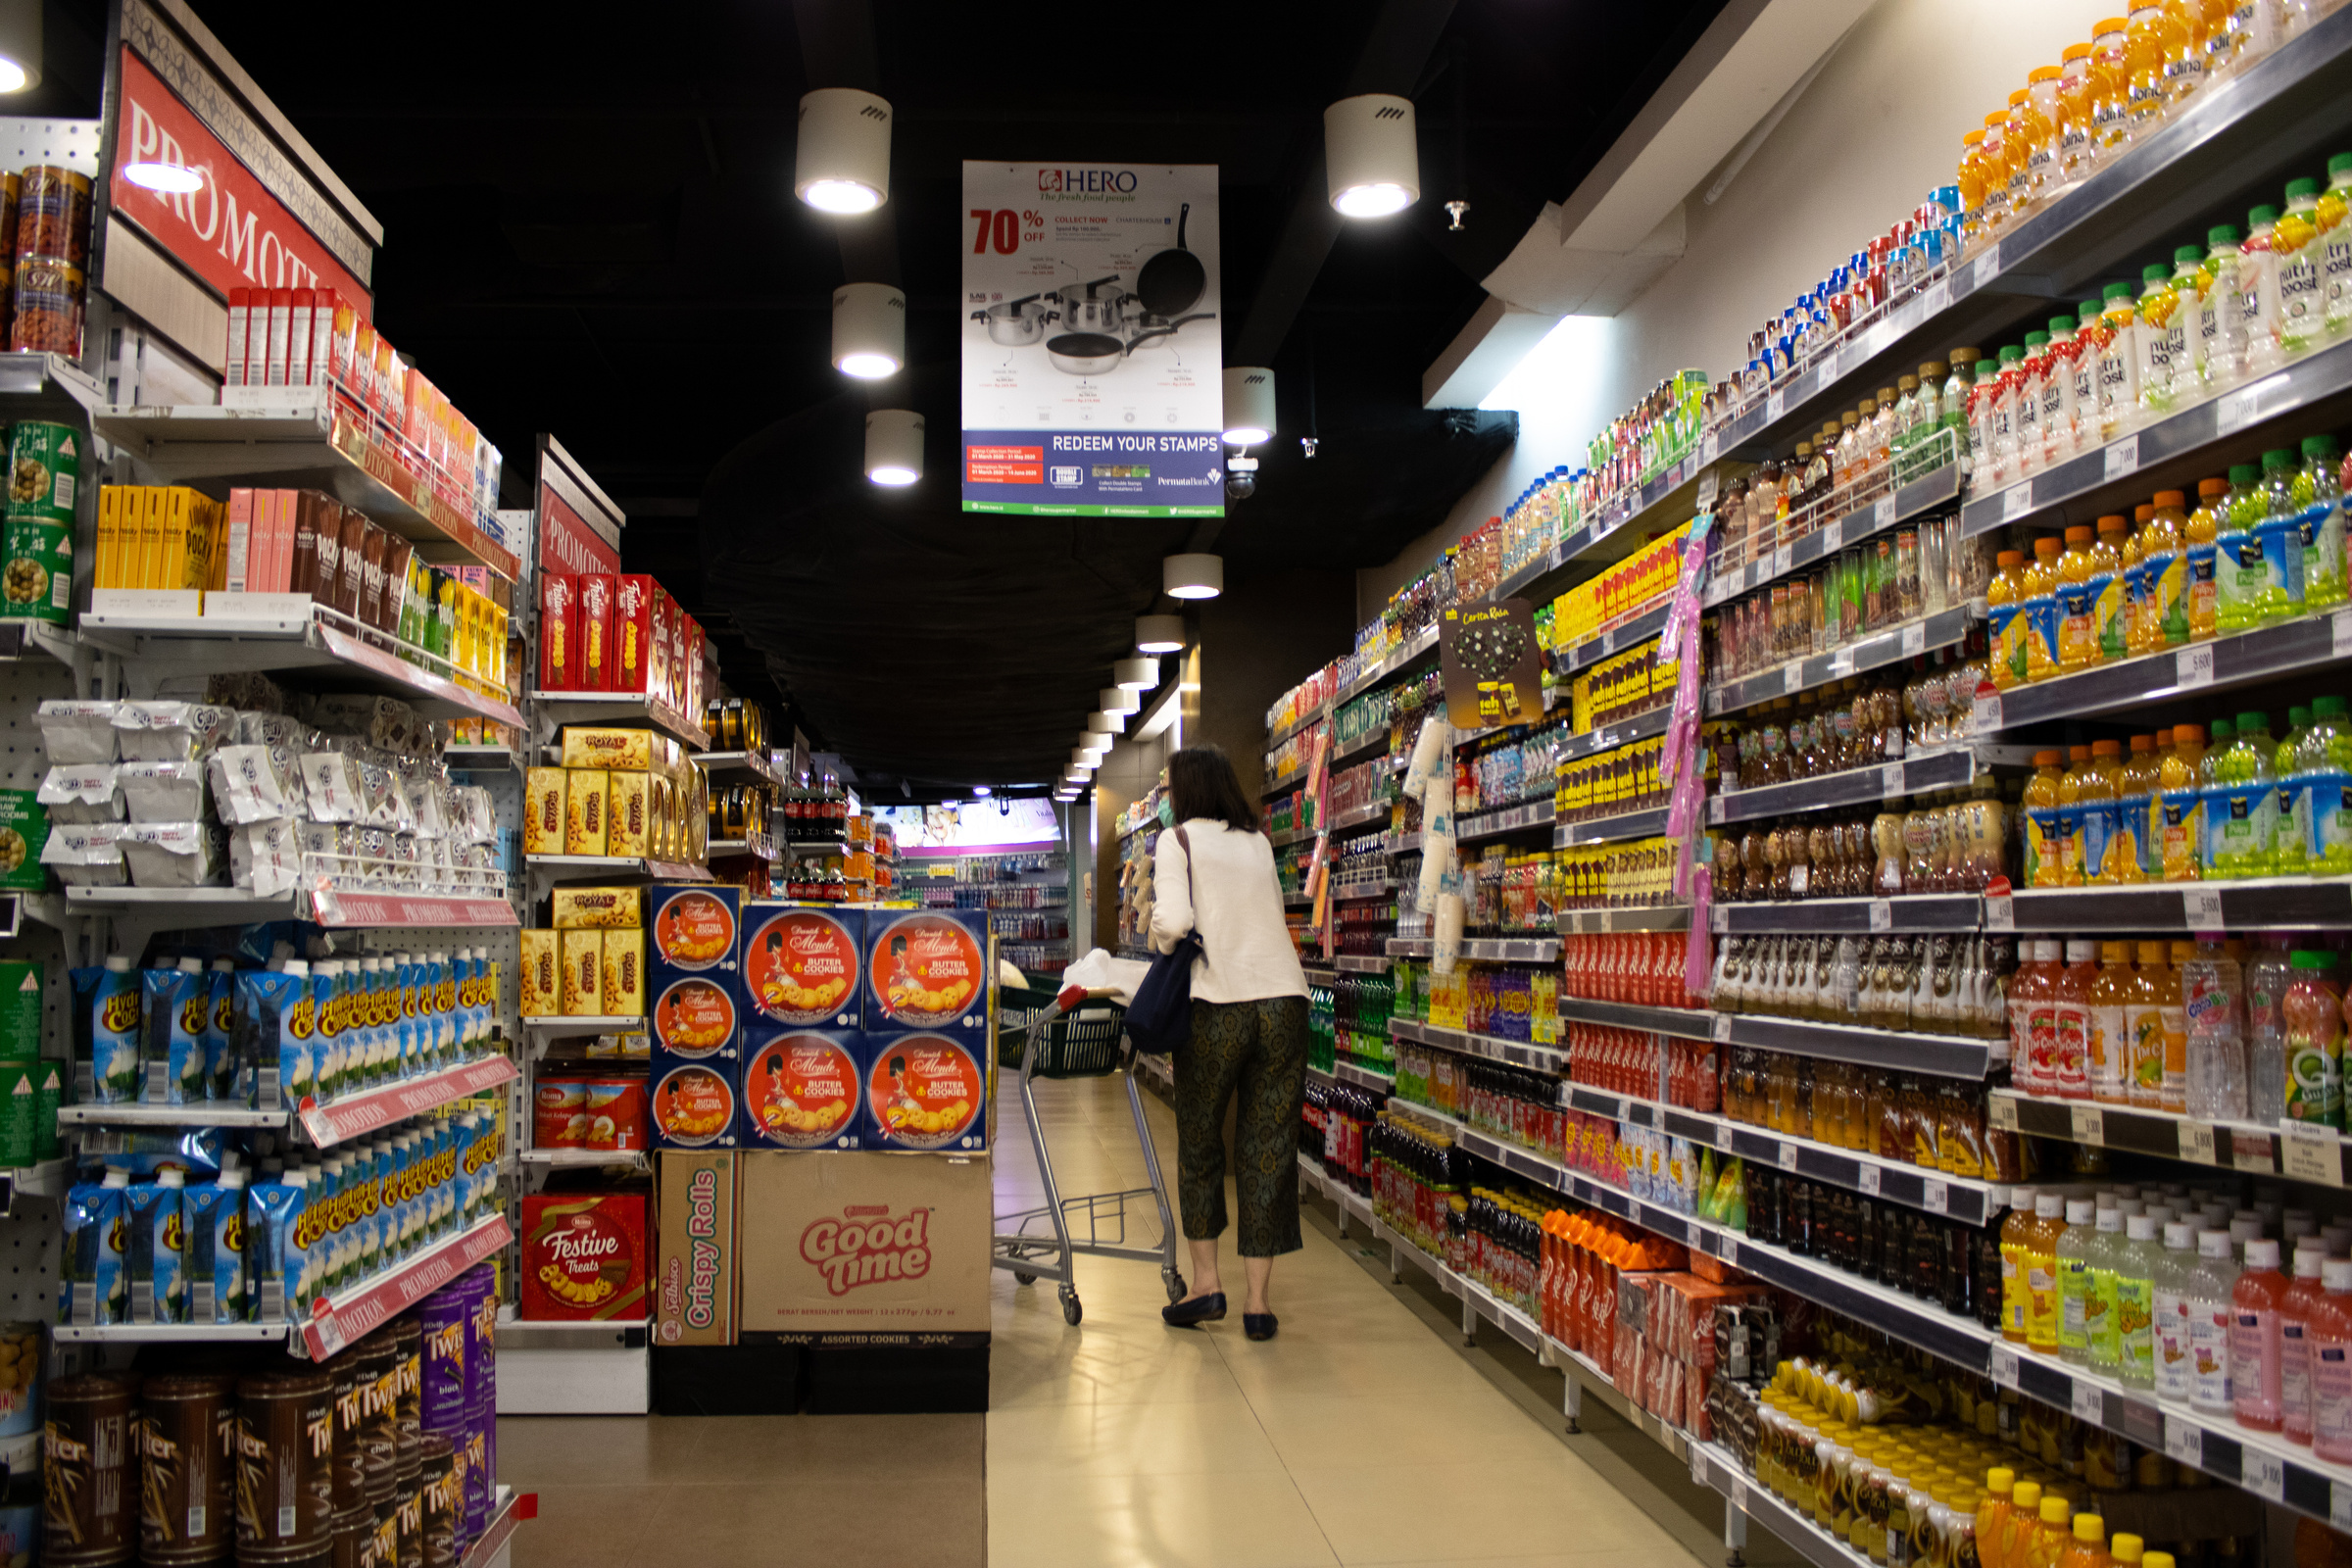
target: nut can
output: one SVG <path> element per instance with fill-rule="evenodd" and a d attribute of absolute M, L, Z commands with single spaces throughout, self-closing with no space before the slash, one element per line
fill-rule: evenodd
<path fill-rule="evenodd" d="M 90 233 L 92 188 L 89 176 L 60 166 L 32 166 L 24 171 L 18 180 L 17 223 L 11 254 L 21 257 L 36 255 L 59 257 L 78 268 L 86 266 Z"/>
<path fill-rule="evenodd" d="M 334 1379 L 325 1373 L 266 1373 L 240 1376 L 237 1385 L 236 1561 L 241 1565 L 299 1563 L 330 1552 L 332 1539 Z"/>
<path fill-rule="evenodd" d="M 20 255 L 13 276 L 14 314 L 8 338 L 13 351 L 54 353 L 70 358 L 79 358 L 86 302 L 86 275 L 78 265 L 58 257 Z"/>
<path fill-rule="evenodd" d="M 230 1379 L 223 1376 L 187 1375 L 148 1378 L 142 1386 L 138 1424 L 141 1466 L 140 1561 L 157 1566 L 215 1563 L 230 1551 L 233 1529 L 233 1508 L 235 1409 Z"/>
<path fill-rule="evenodd" d="M 43 1446 L 44 1510 L 42 1559 L 58 1568 L 82 1568 L 130 1563 L 137 1544 L 132 1505 L 136 1477 L 132 1454 L 132 1402 L 135 1384 L 130 1379 L 89 1374 L 60 1380 L 50 1386 Z"/>

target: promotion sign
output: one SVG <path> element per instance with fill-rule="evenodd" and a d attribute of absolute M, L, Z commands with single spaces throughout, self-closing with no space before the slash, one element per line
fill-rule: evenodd
<path fill-rule="evenodd" d="M 1440 635 L 1441 669 L 1448 722 L 1459 731 L 1540 721 L 1543 715 L 1543 660 L 1528 601 L 1514 598 L 1488 604 L 1447 609 L 1442 617 Z"/>
<path fill-rule="evenodd" d="M 965 163 L 961 479 L 963 510 L 1035 514 L 1206 516 L 1224 514 L 1216 167 Z"/>

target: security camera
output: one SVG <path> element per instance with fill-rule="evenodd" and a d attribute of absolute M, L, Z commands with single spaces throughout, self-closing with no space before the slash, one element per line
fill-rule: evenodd
<path fill-rule="evenodd" d="M 1258 460 L 1237 456 L 1228 460 L 1225 486 L 1229 498 L 1236 501 L 1248 500 L 1254 492 Z"/>

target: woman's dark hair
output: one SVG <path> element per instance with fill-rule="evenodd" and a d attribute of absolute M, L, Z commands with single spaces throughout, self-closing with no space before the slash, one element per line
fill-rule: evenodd
<path fill-rule="evenodd" d="M 1170 804 L 1176 822 L 1200 818 L 1219 819 L 1238 832 L 1256 832 L 1259 825 L 1257 812 L 1242 789 L 1232 763 L 1220 747 L 1208 745 L 1179 749 L 1168 761 Z"/>

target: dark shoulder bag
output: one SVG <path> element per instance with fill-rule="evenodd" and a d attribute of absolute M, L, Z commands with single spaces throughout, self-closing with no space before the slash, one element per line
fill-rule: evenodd
<path fill-rule="evenodd" d="M 1204 946 L 1198 929 L 1198 906 L 1195 903 L 1195 927 L 1177 940 L 1172 952 L 1153 956 L 1148 975 L 1136 991 L 1125 1015 L 1126 1035 L 1139 1054 L 1169 1054 L 1187 1043 L 1191 1031 L 1192 974 L 1194 960 L 1201 955 Z M 1188 899 L 1194 888 L 1191 846 L 1184 828 L 1179 824 L 1173 830 L 1187 858 Z"/>

